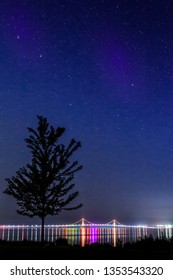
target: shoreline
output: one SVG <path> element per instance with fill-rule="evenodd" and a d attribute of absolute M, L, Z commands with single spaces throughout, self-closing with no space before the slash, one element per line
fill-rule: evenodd
<path fill-rule="evenodd" d="M 114 248 L 111 244 L 101 244 L 95 243 L 82 247 L 79 245 L 68 245 L 64 240 L 60 240 L 56 243 L 51 243 L 45 242 L 43 245 L 41 242 L 19 241 L 15 242 L 11 241 L 0 241 L 0 259 L 3 260 L 69 260 L 111 260 L 150 260 L 148 259 L 155 260 L 173 260 L 173 239 L 159 239 L 155 240 L 151 238 L 147 238 L 140 241 L 133 243 L 127 243 L 123 246 L 120 245 Z"/>

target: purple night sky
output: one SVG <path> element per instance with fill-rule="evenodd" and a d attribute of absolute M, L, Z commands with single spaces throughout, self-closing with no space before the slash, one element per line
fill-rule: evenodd
<path fill-rule="evenodd" d="M 131 0 L 37 0 L 1 0 L 0 5 L 0 191 L 0 224 L 33 224 L 40 220 L 19 216 L 16 212 L 16 200 L 3 194 L 6 184 L 5 178 L 11 177 L 21 167 L 30 162 L 31 157 L 24 140 L 28 135 L 27 126 L 36 128 L 37 122 L 36 115 L 44 115 L 52 125 L 65 127 L 66 131 L 62 141 L 67 142 L 73 137 L 82 142 L 82 148 L 76 152 L 75 157 L 84 167 L 75 178 L 76 188 L 79 192 L 78 201 L 85 205 L 79 210 L 62 213 L 58 216 L 47 218 L 46 223 L 74 222 L 83 217 L 92 222 L 107 222 L 115 218 L 121 223 L 132 224 L 144 224 L 173 223 L 173 32 L 173 3 L 169 0 Z"/>

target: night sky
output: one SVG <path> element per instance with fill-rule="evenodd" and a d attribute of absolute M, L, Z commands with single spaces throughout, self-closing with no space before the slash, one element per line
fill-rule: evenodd
<path fill-rule="evenodd" d="M 0 0 L 0 191 L 0 224 L 33 224 L 40 221 L 36 218 L 32 219 L 20 216 L 16 212 L 17 207 L 15 199 L 2 193 L 6 186 L 5 178 L 11 177 L 21 167 L 30 162 L 31 156 L 24 141 L 28 134 L 27 127 L 37 128 L 37 115 L 44 115 L 52 125 L 65 127 L 66 131 L 61 140 L 67 144 L 73 137 L 82 142 L 82 148 L 73 155 L 84 167 L 75 178 L 75 190 L 79 190 L 79 196 L 76 202 L 81 202 L 85 205 L 81 209 L 62 213 L 58 216 L 47 218 L 46 224 L 74 222 L 83 217 L 92 222 L 108 222 L 114 218 L 125 224 L 144 224 L 173 223 L 173 4 L 171 0 L 86 0 L 17 0 Z"/>

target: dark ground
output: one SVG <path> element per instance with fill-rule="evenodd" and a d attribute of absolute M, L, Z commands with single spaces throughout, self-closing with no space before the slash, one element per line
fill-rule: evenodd
<path fill-rule="evenodd" d="M 147 260 L 151 259 L 156 260 L 164 260 L 173 259 L 173 239 L 169 240 L 165 239 L 157 240 L 159 239 L 154 240 L 151 238 L 146 238 L 146 239 L 139 241 L 135 243 L 128 243 L 123 246 L 122 247 L 121 242 L 116 248 L 109 244 L 99 245 L 101 244 L 95 243 L 84 247 L 76 246 L 69 246 L 65 240 L 59 240 L 55 243 L 45 243 L 44 245 L 40 243 L 27 241 L 17 242 L 0 241 L 0 259 L 3 260 L 34 260 L 32 259 L 41 260 L 54 260 L 52 259 L 59 260 L 57 259 L 66 260 L 73 260 L 77 259 L 84 260 L 108 260 L 115 259 L 124 260 L 122 259 L 131 260 L 129 259 L 136 260 Z"/>

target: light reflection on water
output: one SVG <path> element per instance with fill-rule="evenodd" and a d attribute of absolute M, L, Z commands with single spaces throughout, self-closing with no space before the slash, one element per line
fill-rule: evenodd
<path fill-rule="evenodd" d="M 79 245 L 84 246 L 87 244 L 97 243 L 104 244 L 109 243 L 116 247 L 119 243 L 123 244 L 129 242 L 136 242 L 136 241 L 151 235 L 155 238 L 157 237 L 160 238 L 162 237 L 171 238 L 173 233 L 173 228 L 166 228 L 162 229 L 156 228 L 150 229 L 146 227 L 74 227 L 70 228 L 68 227 L 46 226 L 45 229 L 45 241 L 53 242 L 59 238 L 63 238 L 67 239 L 69 245 Z M 10 241 L 20 241 L 24 240 L 39 241 L 41 240 L 41 226 L 0 226 L 0 239 Z"/>

